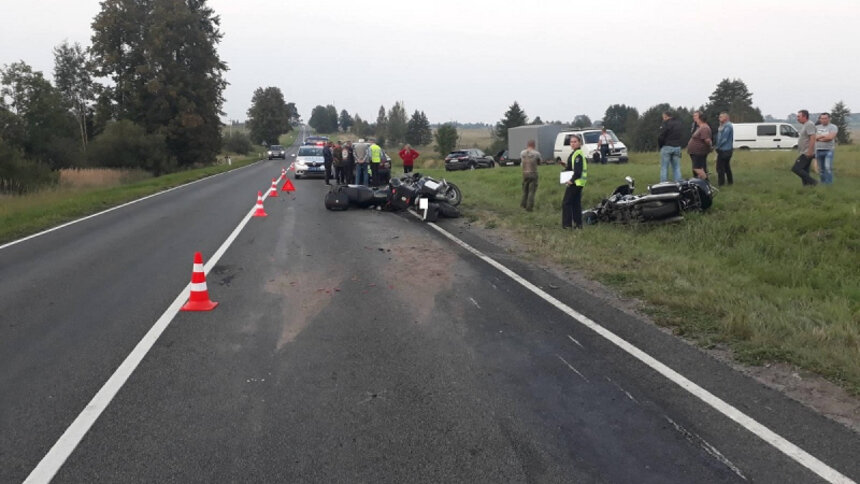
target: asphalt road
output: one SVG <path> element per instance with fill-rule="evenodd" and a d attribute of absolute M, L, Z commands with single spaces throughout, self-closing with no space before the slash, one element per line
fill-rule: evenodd
<path fill-rule="evenodd" d="M 789 457 L 411 215 L 362 210 L 327 212 L 321 202 L 326 189 L 320 180 L 298 180 L 295 197 L 282 195 L 264 202 L 268 217 L 251 219 L 207 277 L 211 297 L 221 304 L 211 313 L 179 313 L 56 474 L 54 482 L 773 482 L 822 482 L 821 478 Z M 257 191 L 267 189 L 291 155 L 285 163 L 270 160 L 202 181 L 0 250 L 0 482 L 22 482 L 189 281 L 193 252 L 211 256 L 253 206 Z M 677 339 L 601 302 L 580 289 L 444 220 L 440 225 L 584 315 L 638 347 L 851 479 L 860 477 L 859 436 L 735 372 Z"/>

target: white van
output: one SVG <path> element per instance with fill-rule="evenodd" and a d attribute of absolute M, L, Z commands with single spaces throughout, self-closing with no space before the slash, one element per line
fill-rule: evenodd
<path fill-rule="evenodd" d="M 796 149 L 798 143 L 799 135 L 794 126 L 788 123 L 778 122 L 763 122 L 761 123 L 733 123 L 733 150 L 739 150 L 762 149 Z"/>
<path fill-rule="evenodd" d="M 566 162 L 571 153 L 570 142 L 570 137 L 576 135 L 583 141 L 582 150 L 590 162 L 595 161 L 595 153 L 599 154 L 598 149 L 598 139 L 602 132 L 600 128 L 586 128 L 580 129 L 563 131 L 558 134 L 555 141 L 553 156 L 556 162 Z M 613 141 L 613 147 L 610 152 L 607 161 L 611 163 L 625 163 L 629 161 L 627 147 L 620 141 L 612 130 L 607 129 L 607 132 Z"/>

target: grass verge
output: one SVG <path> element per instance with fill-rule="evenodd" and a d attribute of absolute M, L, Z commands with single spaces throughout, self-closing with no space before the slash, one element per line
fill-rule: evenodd
<path fill-rule="evenodd" d="M 459 185 L 464 194 L 464 215 L 488 228 L 500 227 L 512 231 L 535 257 L 544 258 L 574 269 L 647 303 L 648 310 L 655 320 L 703 346 L 729 347 L 737 360 L 747 363 L 786 362 L 822 375 L 860 396 L 860 213 L 860 146 L 839 147 L 835 159 L 835 185 L 803 189 L 798 178 L 789 171 L 795 155 L 788 152 L 736 152 L 732 162 L 735 184 L 721 189 L 711 210 L 703 214 L 691 214 L 682 223 L 667 225 L 597 225 L 575 233 L 560 230 L 562 188 L 557 181 L 561 167 L 541 166 L 535 212 L 528 213 L 519 208 L 521 171 L 516 167 L 457 172 L 425 169 L 427 173 L 445 177 Z M 589 165 L 589 184 L 584 192 L 583 207 L 588 208 L 610 193 L 628 175 L 635 177 L 639 194 L 659 179 L 659 155 L 655 153 L 634 154 L 629 165 Z M 683 172 L 690 177 L 690 161 L 684 154 Z"/>
<path fill-rule="evenodd" d="M 158 177 L 152 177 L 130 183 L 101 188 L 83 188 L 63 186 L 23 196 L 5 196 L 0 199 L 0 243 L 4 243 L 126 202 L 195 180 L 247 165 L 260 158 L 253 156 L 233 156 L 232 165 L 220 164 L 174 173 Z"/>

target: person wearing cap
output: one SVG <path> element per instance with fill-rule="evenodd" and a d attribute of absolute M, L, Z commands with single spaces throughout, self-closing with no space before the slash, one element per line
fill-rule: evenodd
<path fill-rule="evenodd" d="M 571 179 L 566 181 L 566 187 L 562 203 L 562 229 L 582 229 L 582 217 L 581 202 L 582 192 L 587 182 L 587 159 L 581 148 L 582 140 L 577 136 L 570 136 L 570 146 L 572 151 L 567 161 L 565 171 L 573 171 Z"/>

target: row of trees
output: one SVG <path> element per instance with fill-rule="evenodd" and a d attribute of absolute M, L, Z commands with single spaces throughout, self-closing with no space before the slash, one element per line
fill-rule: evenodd
<path fill-rule="evenodd" d="M 157 175 L 181 167 L 213 162 L 221 148 L 221 110 L 226 82 L 223 75 L 227 68 L 215 50 L 222 37 L 219 18 L 204 0 L 104 0 L 92 24 L 92 45 L 88 48 L 65 42 L 54 49 L 55 64 L 53 84 L 23 61 L 4 66 L 0 72 L 0 191 L 21 193 L 56 179 L 56 170 L 67 167 L 92 166 L 144 168 Z"/>
<path fill-rule="evenodd" d="M 396 102 L 387 112 L 384 106 L 380 106 L 375 123 L 371 123 L 361 118 L 357 113 L 352 117 L 344 108 L 339 115 L 334 105 L 323 106 L 319 105 L 313 108 L 308 124 L 318 132 L 323 133 L 351 132 L 361 137 L 374 137 L 380 145 L 398 146 L 404 143 L 415 145 L 425 145 L 432 142 L 433 136 L 429 121 L 425 113 L 416 109 L 409 119 L 403 102 Z"/>
<path fill-rule="evenodd" d="M 633 151 L 651 151 L 657 149 L 657 137 L 662 120 L 662 112 L 671 112 L 685 126 L 692 126 L 692 115 L 696 110 L 703 112 L 714 133 L 718 126 L 718 114 L 724 111 L 728 112 L 733 122 L 743 123 L 764 121 L 761 111 L 753 105 L 752 94 L 741 79 L 724 79 L 718 84 L 706 103 L 697 108 L 690 108 L 662 103 L 651 107 L 641 114 L 635 107 L 619 104 L 613 104 L 606 109 L 603 119 L 593 124 L 613 130 Z M 507 147 L 507 128 L 529 124 L 528 117 L 516 100 L 505 113 L 503 118 L 496 124 L 494 132 L 495 140 L 490 150 L 500 150 Z M 831 110 L 831 121 L 840 128 L 838 142 L 846 144 L 851 142 L 848 127 L 850 111 L 840 100 Z M 552 121 L 548 124 L 566 124 L 576 128 L 589 127 L 593 125 L 591 119 L 586 115 L 577 115 L 571 123 Z M 539 116 L 530 124 L 543 124 Z M 685 133 L 685 137 L 689 138 L 690 133 Z"/>

